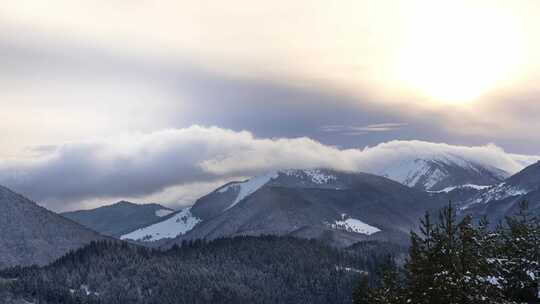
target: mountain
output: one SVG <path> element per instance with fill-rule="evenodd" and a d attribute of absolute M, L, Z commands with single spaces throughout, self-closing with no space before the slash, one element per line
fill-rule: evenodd
<path fill-rule="evenodd" d="M 16 265 L 28 265 L 33 264 L 44 265 L 72 250 L 76 249 L 94 240 L 103 239 L 99 234 L 76 223 L 39 206 L 28 199 L 0 185 L 0 269 Z"/>
<path fill-rule="evenodd" d="M 200 238 L 211 239 L 240 235 L 286 235 L 307 238 L 316 238 L 336 246 L 346 246 L 362 240 L 382 240 L 403 243 L 408 241 L 408 234 L 416 225 L 418 219 L 427 210 L 437 209 L 447 202 L 425 192 L 413 189 L 386 178 L 369 174 L 346 172 L 327 169 L 312 169 L 308 170 L 287 170 L 274 172 L 245 181 L 226 184 L 198 200 L 192 207 L 181 212 L 181 216 L 169 223 L 177 226 L 176 231 L 181 231 L 173 243 Z M 140 232 L 133 239 L 144 240 L 156 240 L 162 238 L 154 234 Z M 149 231 L 157 231 L 159 223 L 146 228 Z"/>
<path fill-rule="evenodd" d="M 455 155 L 448 153 L 442 153 L 423 158 L 412 157 L 400 159 L 394 162 L 390 162 L 373 171 L 374 174 L 384 176 L 408 186 L 423 190 L 440 191 L 450 187 L 455 187 L 465 185 L 473 185 L 484 186 L 498 184 L 510 176 L 510 173 L 496 167 L 479 163 L 461 156 Z"/>
<path fill-rule="evenodd" d="M 100 207 L 95 209 L 77 211 L 62 213 L 62 215 L 82 225 L 98 232 L 104 235 L 119 237 L 124 234 L 159 221 L 175 211 L 157 204 L 136 204 L 124 201 L 121 201 L 112 205 Z"/>
<path fill-rule="evenodd" d="M 506 216 L 512 215 L 518 212 L 520 203 L 524 201 L 528 202 L 530 212 L 540 215 L 540 161 L 527 167 L 498 185 L 487 188 L 463 203 L 461 208 L 463 213 L 471 214 L 477 217 L 486 216 L 495 224 Z"/>
<path fill-rule="evenodd" d="M 241 234 L 288 234 L 311 238 L 326 238 L 329 242 L 343 245 L 365 239 L 382 239 L 401 240 L 426 209 L 434 209 L 432 205 L 439 206 L 441 202 L 468 200 L 484 190 L 503 181 L 509 175 L 506 171 L 468 159 L 460 155 L 439 152 L 428 154 L 412 154 L 378 166 L 375 172 L 382 177 L 361 173 L 345 172 L 326 169 L 300 170 L 283 170 L 252 178 L 246 181 L 228 183 L 198 200 L 192 208 L 180 211 L 165 222 L 156 224 L 122 236 L 123 239 L 154 241 L 178 235 L 180 239 L 211 238 Z M 362 212 L 349 201 L 353 199 L 369 206 L 368 212 Z M 235 208 L 247 199 L 258 201 L 250 208 Z M 415 203 L 406 198 L 412 196 L 420 197 Z M 383 205 L 387 200 L 393 203 L 388 207 Z M 377 205 L 378 200 L 385 202 Z M 325 206 L 326 201 L 333 202 Z M 364 201 L 370 201 L 373 206 Z M 350 202 L 346 207 L 344 202 Z M 397 182 L 409 187 L 404 187 Z"/>

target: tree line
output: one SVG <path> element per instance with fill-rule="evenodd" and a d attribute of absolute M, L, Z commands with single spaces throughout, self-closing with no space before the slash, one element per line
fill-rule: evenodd
<path fill-rule="evenodd" d="M 92 243 L 84 248 L 70 253 L 46 267 L 19 267 L 0 271 L 0 277 L 14 279 L 4 291 L 4 298 L 21 299 L 38 304 L 117 304 L 246 303 L 348 303 L 352 301 L 351 290 L 362 272 L 372 273 L 379 268 L 385 256 L 402 250 L 388 243 L 371 242 L 344 249 L 333 248 L 316 241 L 288 237 L 262 236 L 226 238 L 208 242 L 199 240 L 187 242 L 164 251 L 135 246 L 124 242 L 101 241 Z"/>

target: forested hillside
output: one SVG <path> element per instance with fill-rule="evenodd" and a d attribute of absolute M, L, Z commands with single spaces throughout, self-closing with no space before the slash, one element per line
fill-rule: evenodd
<path fill-rule="evenodd" d="M 34 264 L 45 265 L 50 263 L 72 250 L 80 248 L 88 244 L 92 241 L 106 239 L 97 233 L 44 208 L 27 198 L 0 185 L 0 269 L 17 265 L 30 265 Z"/>
<path fill-rule="evenodd" d="M 153 303 L 160 304 L 175 303 L 351 303 L 351 289 L 362 273 L 372 273 L 386 256 L 399 253 L 401 249 L 393 245 L 370 242 L 345 251 L 332 248 L 315 241 L 278 237 L 263 236 L 259 237 L 238 237 L 230 239 L 220 239 L 207 243 L 200 241 L 186 242 L 167 251 L 160 251 L 133 246 L 126 243 L 96 242 L 80 250 L 70 253 L 49 266 L 42 268 L 15 268 L 3 271 L 0 276 L 11 280 L 3 286 L 3 295 L 10 293 L 12 298 L 23 298 L 35 303 L 104 303 L 108 304 Z"/>

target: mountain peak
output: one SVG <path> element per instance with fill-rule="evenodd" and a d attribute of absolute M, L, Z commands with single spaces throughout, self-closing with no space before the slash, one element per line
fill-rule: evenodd
<path fill-rule="evenodd" d="M 441 155 L 434 155 L 430 157 L 422 158 L 418 158 L 402 159 L 397 162 L 392 162 L 373 173 L 392 179 L 405 185 L 423 190 L 437 191 L 448 188 L 470 184 L 484 186 L 494 185 L 499 183 L 509 176 L 507 172 L 497 168 L 480 164 L 462 157 L 446 153 Z"/>

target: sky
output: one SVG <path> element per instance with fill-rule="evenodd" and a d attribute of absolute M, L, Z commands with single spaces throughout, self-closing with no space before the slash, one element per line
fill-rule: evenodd
<path fill-rule="evenodd" d="M 420 1 L 253 1 L 87 0 L 15 1 L 5 0 L 0 9 L 0 182 L 56 211 L 93 207 L 119 199 L 131 199 L 138 202 L 162 202 L 170 206 L 187 206 L 203 193 L 229 180 L 288 166 L 332 166 L 342 168 L 370 169 L 358 163 L 358 155 L 389 142 L 417 140 L 479 149 L 488 153 L 540 155 L 540 105 L 538 101 L 540 74 L 540 4 L 536 1 Z"/>

